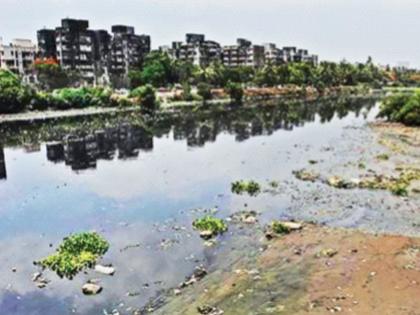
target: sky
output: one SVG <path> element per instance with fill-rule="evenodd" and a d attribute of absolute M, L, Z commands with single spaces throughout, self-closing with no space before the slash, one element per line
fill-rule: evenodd
<path fill-rule="evenodd" d="M 41 0 L 0 0 L 0 35 L 6 43 L 15 38 L 27 38 L 36 39 L 36 30 L 46 27 L 53 28 L 59 25 L 62 17 L 89 19 L 91 29 L 109 29 L 114 24 L 125 24 L 135 26 L 137 34 L 151 34 L 154 49 L 161 45 L 168 45 L 175 40 L 183 40 L 187 32 L 205 33 L 208 39 L 216 40 L 222 44 L 233 44 L 238 37 L 245 37 L 257 44 L 273 42 L 280 46 L 296 46 L 307 49 L 319 55 L 321 60 L 338 61 L 344 59 L 353 62 L 366 60 L 371 55 L 376 63 L 396 65 L 402 62 L 407 63 L 411 66 L 420 67 L 420 45 L 418 41 L 420 30 L 420 0 L 211 0 Z"/>

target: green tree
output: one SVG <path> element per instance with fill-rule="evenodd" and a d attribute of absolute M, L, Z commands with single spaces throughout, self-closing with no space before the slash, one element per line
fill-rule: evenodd
<path fill-rule="evenodd" d="M 0 70 L 0 113 L 12 113 L 22 111 L 29 103 L 32 97 L 33 93 L 28 87 L 23 84 L 18 76 L 7 70 Z"/>
<path fill-rule="evenodd" d="M 152 85 L 148 84 L 147 85 L 141 86 L 131 91 L 130 96 L 131 98 L 135 98 L 139 101 L 138 102 L 145 110 L 149 111 L 153 111 L 157 109 L 158 109 L 158 103 L 156 99 L 156 91 Z"/>
<path fill-rule="evenodd" d="M 211 87 L 211 85 L 207 83 L 201 82 L 197 85 L 197 91 L 198 95 L 202 98 L 204 102 L 212 98 Z"/>
<path fill-rule="evenodd" d="M 259 86 L 273 86 L 277 85 L 278 81 L 278 77 L 273 66 L 271 65 L 267 65 L 262 68 L 258 70 L 257 71 L 255 75 L 254 82 Z"/>
<path fill-rule="evenodd" d="M 227 84 L 226 89 L 231 99 L 237 103 L 242 103 L 243 98 L 244 94 L 244 91 L 240 83 L 236 83 L 229 81 Z"/>
<path fill-rule="evenodd" d="M 165 53 L 159 52 L 152 52 L 146 57 L 140 76 L 136 77 L 140 82 L 142 84 L 150 84 L 156 87 L 162 87 L 174 82 L 174 70 L 173 63 L 169 56 Z M 138 81 L 135 83 L 139 83 Z"/>
<path fill-rule="evenodd" d="M 53 64 L 46 63 L 42 64 L 35 64 L 35 70 L 39 84 L 40 88 L 46 90 L 52 90 L 60 88 L 68 87 L 71 83 L 70 79 L 67 72 L 62 69 L 58 64 Z"/>

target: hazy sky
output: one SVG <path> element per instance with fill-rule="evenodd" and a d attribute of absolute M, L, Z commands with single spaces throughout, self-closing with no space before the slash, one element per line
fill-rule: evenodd
<path fill-rule="evenodd" d="M 281 46 L 286 45 L 294 45 L 308 49 L 312 52 L 319 54 L 322 60 L 339 60 L 345 58 L 351 61 L 364 61 L 370 55 L 379 63 L 395 64 L 401 61 L 409 62 L 413 66 L 420 66 L 420 0 L 211 0 L 42 0 L 0 0 L 0 36 L 7 42 L 16 37 L 36 39 L 36 29 L 58 26 L 61 18 L 66 17 L 90 19 L 91 28 L 104 28 L 110 30 L 111 24 L 128 24 L 136 27 L 136 32 L 151 34 L 153 47 L 169 43 L 173 40 L 183 40 L 185 32 L 203 32 L 210 38 L 225 44 L 233 43 L 237 37 L 246 37 L 257 43 L 274 42 Z"/>

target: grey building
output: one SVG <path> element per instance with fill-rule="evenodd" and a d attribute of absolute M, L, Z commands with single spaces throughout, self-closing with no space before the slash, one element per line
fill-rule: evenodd
<path fill-rule="evenodd" d="M 151 47 L 151 38 L 147 35 L 136 35 L 134 27 L 122 25 L 116 25 L 112 27 L 113 39 L 112 37 L 111 45 L 110 70 L 111 74 L 124 77 L 128 75 L 129 70 L 134 67 L 139 67 L 143 62 L 145 58 L 150 51 Z"/>
<path fill-rule="evenodd" d="M 223 64 L 228 67 L 247 66 L 258 68 L 263 66 L 265 62 L 265 53 L 264 46 L 253 45 L 251 41 L 245 39 L 239 38 L 236 45 L 224 46 L 223 49 Z"/>
<path fill-rule="evenodd" d="M 74 70 L 80 73 L 83 78 L 90 83 L 97 82 L 101 82 L 105 83 L 109 82 L 109 73 L 123 78 L 127 76 L 129 69 L 141 65 L 145 57 L 150 51 L 151 40 L 149 35 L 135 35 L 133 27 L 122 25 L 116 25 L 112 27 L 113 36 L 105 30 L 90 30 L 88 20 L 67 19 L 63 19 L 60 26 L 54 30 L 48 29 L 39 30 L 37 33 L 38 41 L 38 57 L 43 58 L 56 58 L 63 69 L 68 70 Z"/>
<path fill-rule="evenodd" d="M 57 56 L 57 50 L 56 41 L 55 30 L 51 29 L 42 29 L 37 32 L 38 49 L 37 56 L 37 57 L 42 59 L 49 58 L 56 58 Z"/>
<path fill-rule="evenodd" d="M 161 47 L 161 50 L 168 52 L 171 57 L 175 59 L 180 61 L 189 62 L 195 65 L 202 66 L 207 66 L 212 63 L 221 61 L 222 53 L 222 49 L 220 44 L 214 41 L 208 40 L 205 39 L 205 35 L 201 34 L 194 34 L 190 33 L 186 35 L 186 42 L 173 42 L 170 49 Z"/>
<path fill-rule="evenodd" d="M 275 65 L 279 65 L 285 63 L 284 57 L 283 50 L 277 47 L 276 44 L 272 43 L 266 43 L 268 44 L 264 44 L 264 48 L 265 64 Z"/>
<path fill-rule="evenodd" d="M 95 74 L 94 43 L 94 31 L 88 29 L 90 23 L 86 20 L 62 19 L 61 27 L 57 27 L 55 31 L 56 35 L 57 59 L 62 68 L 68 70 L 74 70 L 80 73 L 81 77 L 90 82 L 94 81 Z"/>

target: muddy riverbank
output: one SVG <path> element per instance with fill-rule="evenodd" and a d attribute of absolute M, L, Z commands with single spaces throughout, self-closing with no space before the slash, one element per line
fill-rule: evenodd
<path fill-rule="evenodd" d="M 331 313 L 348 314 L 418 314 L 420 300 L 416 297 L 420 296 L 420 238 L 369 234 L 356 231 L 306 225 L 304 229 L 271 241 L 265 240 L 262 233 L 253 233 L 247 238 L 262 238 L 258 249 L 245 249 L 239 260 L 229 258 L 229 254 L 223 257 L 224 262 L 229 262 L 193 286 L 168 299 L 166 305 L 154 314 L 200 314 L 199 309 L 208 306 L 215 309 L 212 314 L 247 314 L 327 314 Z M 239 250 L 232 250 L 230 255 L 234 255 Z M 248 242 L 245 237 L 241 242 Z"/>

